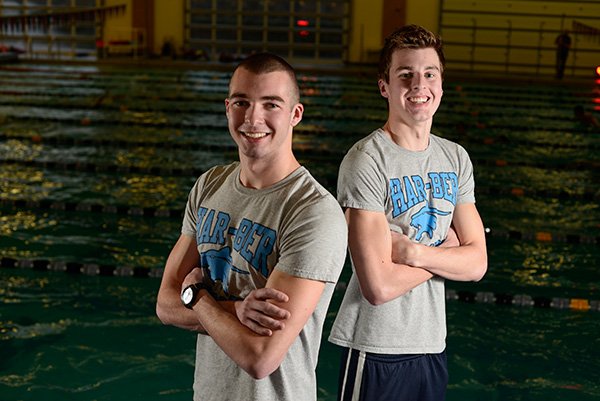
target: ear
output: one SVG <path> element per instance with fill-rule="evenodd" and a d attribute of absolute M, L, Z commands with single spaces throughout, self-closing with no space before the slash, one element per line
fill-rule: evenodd
<path fill-rule="evenodd" d="M 387 84 L 383 79 L 379 79 L 378 82 L 378 84 L 381 96 L 387 99 L 389 96 L 388 92 L 387 91 Z"/>
<path fill-rule="evenodd" d="M 292 112 L 292 118 L 290 123 L 292 127 L 294 127 L 299 124 L 302 119 L 304 108 L 304 106 L 300 103 L 298 103 L 293 107 Z"/>
<path fill-rule="evenodd" d="M 228 119 L 229 117 L 229 105 L 230 103 L 229 98 L 225 98 L 224 102 L 225 104 L 225 112 Z"/>

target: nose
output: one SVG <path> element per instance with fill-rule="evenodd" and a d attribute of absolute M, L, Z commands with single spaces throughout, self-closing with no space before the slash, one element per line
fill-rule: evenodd
<path fill-rule="evenodd" d="M 412 88 L 415 89 L 419 89 L 424 87 L 424 77 L 418 74 L 415 74 L 413 77 L 412 84 Z"/>
<path fill-rule="evenodd" d="M 248 108 L 245 113 L 245 123 L 253 124 L 253 125 L 257 123 L 262 121 L 262 113 L 259 108 L 253 105 L 249 107 Z"/>

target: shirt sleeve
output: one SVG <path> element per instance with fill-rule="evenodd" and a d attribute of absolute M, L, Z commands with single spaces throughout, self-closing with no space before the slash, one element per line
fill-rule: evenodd
<path fill-rule="evenodd" d="M 475 203 L 475 186 L 472 163 L 467 152 L 463 147 L 459 146 L 458 148 L 459 154 L 460 169 L 459 178 L 459 186 L 457 204 L 466 203 Z"/>
<path fill-rule="evenodd" d="M 387 181 L 382 173 L 383 169 L 379 166 L 372 156 L 361 150 L 354 148 L 347 153 L 340 166 L 338 177 L 337 190 L 337 198 L 339 203 L 343 208 L 347 207 L 379 212 L 384 212 L 385 199 L 388 193 L 388 188 Z"/>
<path fill-rule="evenodd" d="M 198 213 L 199 197 L 203 187 L 204 175 L 202 175 L 196 182 L 188 194 L 188 198 L 185 209 L 181 231 L 182 234 L 194 237 L 196 237 L 198 220 Z"/>
<path fill-rule="evenodd" d="M 337 282 L 346 258 L 347 236 L 347 227 L 345 219 L 340 207 L 332 196 L 323 197 L 318 203 L 307 205 L 295 213 L 294 217 L 287 225 L 281 239 L 281 254 L 276 268 L 291 275 L 308 279 L 329 282 Z"/>

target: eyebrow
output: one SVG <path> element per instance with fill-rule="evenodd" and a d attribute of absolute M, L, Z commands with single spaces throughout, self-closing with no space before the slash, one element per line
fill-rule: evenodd
<path fill-rule="evenodd" d="M 414 70 L 414 67 L 410 66 L 400 66 L 394 71 L 409 70 Z M 440 69 L 438 66 L 432 65 L 430 66 L 425 67 L 425 70 L 435 70 L 440 71 Z"/>
<path fill-rule="evenodd" d="M 260 98 L 260 100 L 265 101 L 273 101 L 282 103 L 286 103 L 284 99 L 280 97 L 275 95 L 270 95 L 272 96 L 264 96 Z M 236 92 L 229 95 L 229 99 L 236 98 L 240 98 L 247 99 L 248 95 L 244 93 L 240 92 Z"/>

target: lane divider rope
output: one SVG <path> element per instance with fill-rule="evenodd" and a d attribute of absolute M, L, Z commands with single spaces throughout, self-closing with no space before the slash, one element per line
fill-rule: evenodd
<path fill-rule="evenodd" d="M 49 169 L 57 171 L 73 171 L 99 173 L 139 174 L 156 175 L 163 177 L 167 176 L 182 177 L 197 177 L 206 171 L 205 169 L 195 168 L 194 167 L 186 168 L 158 166 L 148 166 L 120 165 L 104 163 L 96 163 L 77 161 L 57 161 L 35 160 L 0 159 L 0 164 L 17 164 L 22 166 Z"/>
<path fill-rule="evenodd" d="M 497 293 L 484 291 L 476 292 L 460 290 L 446 289 L 446 301 L 458 301 L 468 303 L 479 303 L 525 307 L 549 308 L 558 309 L 568 309 L 576 311 L 600 311 L 600 300 L 581 298 L 552 297 L 534 296 L 527 294 L 515 294 Z M 150 268 L 108 265 L 48 260 L 44 259 L 19 259 L 4 257 L 0 259 L 0 267 L 6 268 L 29 269 L 39 271 L 48 271 L 63 272 L 74 275 L 136 277 L 145 278 L 162 278 L 163 268 Z M 336 291 L 345 291 L 347 284 L 341 280 L 336 286 Z"/>
<path fill-rule="evenodd" d="M 47 121 L 80 125 L 103 125 L 136 126 L 163 128 L 221 129 L 227 130 L 226 126 L 221 124 L 209 125 L 202 123 L 197 123 L 181 118 L 168 121 L 163 120 L 153 121 L 134 119 L 117 121 L 109 119 L 89 119 L 85 116 L 81 117 L 69 117 L 25 115 L 12 115 L 6 120 L 11 121 L 38 121 L 43 122 Z M 573 148 L 600 149 L 600 143 L 579 143 L 574 141 L 569 143 L 542 143 L 524 138 L 507 138 L 503 136 L 496 138 L 491 137 L 481 138 L 478 134 L 476 138 L 463 134 L 460 139 L 460 143 L 480 143 L 486 145 L 508 141 L 512 145 L 518 145 L 543 146 L 547 148 Z M 521 132 L 526 131 L 540 131 L 565 133 L 565 127 L 524 127 L 519 125 L 503 124 L 495 124 L 492 129 Z M 457 122 L 450 122 L 440 121 L 435 124 L 440 135 L 450 139 L 457 136 L 440 131 L 440 127 L 448 127 L 452 132 L 456 130 Z M 326 131 L 318 131 L 318 135 L 339 136 L 347 137 L 348 131 L 341 131 L 328 130 Z M 330 120 L 334 117 L 329 115 L 312 115 L 311 120 Z M 382 122 L 381 117 L 362 117 L 360 121 Z M 588 135 L 590 131 L 574 128 L 568 132 L 584 135 Z M 485 128 L 475 128 L 479 133 Z M 212 114 L 217 115 L 216 111 Z"/>
<path fill-rule="evenodd" d="M 142 141 L 110 139 L 77 138 L 61 136 L 33 139 L 28 135 L 20 135 L 0 133 L 0 140 L 7 140 L 12 139 L 34 141 L 54 146 L 69 147 L 77 146 L 88 147 L 106 147 L 129 148 L 142 147 L 147 148 L 158 147 L 170 149 L 216 151 L 231 153 L 236 151 L 235 144 L 209 144 L 189 141 L 185 142 L 178 142 L 156 143 L 149 141 Z M 550 169 L 573 170 L 594 170 L 600 167 L 600 163 L 592 160 L 564 160 L 559 162 L 527 161 L 512 161 L 494 158 L 489 159 L 479 158 L 471 158 L 473 164 L 477 166 L 508 167 L 533 167 Z M 309 144 L 295 144 L 294 149 L 295 153 L 307 157 L 314 156 L 335 158 L 341 160 L 346 153 L 346 149 L 330 149 L 319 147 L 314 147 Z M 214 129 L 221 127 L 206 126 L 201 129 Z"/>
<path fill-rule="evenodd" d="M 144 207 L 132 207 L 124 205 L 104 205 L 96 203 L 86 202 L 75 202 L 53 201 L 48 199 L 40 200 L 8 199 L 0 199 L 0 207 L 8 207 L 20 209 L 49 210 L 65 212 L 88 212 L 146 217 L 175 218 L 181 218 L 183 211 L 179 209 Z M 522 231 L 498 229 L 494 229 L 485 227 L 486 236 L 511 240 L 518 240 L 544 242 L 578 244 L 600 244 L 600 236 L 583 235 L 572 233 L 541 231 Z"/>
<path fill-rule="evenodd" d="M 0 105 L 43 108 L 48 107 L 54 108 L 59 107 L 70 110 L 117 111 L 126 111 L 132 113 L 142 113 L 167 112 L 171 115 L 183 115 L 192 113 L 198 109 L 204 109 L 203 115 L 219 115 L 223 112 L 219 109 L 211 110 L 222 97 L 219 93 L 211 96 L 204 92 L 201 97 L 193 98 L 161 94 L 156 96 L 154 104 L 148 104 L 144 105 L 136 104 L 135 108 L 130 108 L 128 104 L 119 103 L 103 104 L 104 97 L 110 97 L 110 87 L 107 93 L 93 97 L 67 93 L 63 94 L 53 92 L 46 94 L 41 94 L 24 91 L 10 91 L 0 90 L 0 94 L 10 96 L 17 96 L 20 100 L 16 102 L 10 99 L 0 99 Z M 458 122 L 444 121 L 443 114 L 447 113 L 453 116 L 462 115 L 479 118 L 479 114 L 474 116 L 472 111 L 467 113 L 461 110 L 439 110 L 442 116 L 436 123 L 436 127 L 444 127 L 451 128 L 443 136 L 450 136 L 462 143 L 505 144 L 525 143 L 540 146 L 550 146 L 554 148 L 588 148 L 588 145 L 598 149 L 600 145 L 593 143 L 589 144 L 573 141 L 551 144 L 546 144 L 524 138 L 509 138 L 505 135 L 484 137 L 482 141 L 481 135 L 469 136 L 469 131 L 474 131 L 478 134 L 488 126 L 485 122 L 473 121 L 462 119 Z M 346 112 L 343 117 L 346 120 L 375 121 L 381 121 L 385 119 L 385 114 L 381 114 L 379 100 L 371 107 L 365 104 L 353 106 L 331 102 L 317 105 L 326 107 L 330 110 L 341 110 Z M 339 113 L 330 114 L 317 112 L 310 115 L 310 119 L 321 120 L 327 120 L 334 119 Z M 551 120 L 564 121 L 566 116 L 550 116 L 546 114 L 536 115 L 546 121 Z M 48 102 L 47 97 L 68 99 L 68 103 L 58 104 Z M 138 96 L 127 94 L 127 101 L 135 103 L 138 98 L 147 101 L 147 96 Z M 583 134 L 590 133 L 587 129 L 575 126 L 570 130 L 576 133 Z M 541 131 L 551 130 L 555 127 L 547 127 L 537 124 L 536 129 Z M 486 118 L 502 117 L 502 114 L 485 113 Z M 23 101 L 23 96 L 28 96 L 33 98 L 40 97 L 37 101 Z M 452 135 L 453 129 L 460 126 L 461 135 Z M 350 112 L 354 109 L 363 111 L 362 115 Z M 529 112 L 526 117 L 533 117 Z M 494 123 L 494 129 L 498 128 Z"/>
<path fill-rule="evenodd" d="M 74 202 L 54 201 L 46 199 L 42 200 L 6 199 L 0 199 L 0 206 L 18 208 L 22 208 L 42 210 L 49 210 L 69 212 L 88 212 L 151 217 L 182 217 L 183 210 L 178 209 L 147 207 L 132 207 L 124 205 L 104 205 L 96 203 L 86 202 Z"/>
<path fill-rule="evenodd" d="M 130 112 L 167 112 L 171 115 L 182 115 L 192 113 L 198 109 L 214 107 L 220 104 L 216 102 L 226 96 L 226 91 L 222 93 L 216 92 L 211 96 L 204 92 L 197 97 L 167 96 L 160 94 L 153 98 L 153 103 L 139 104 L 140 100 L 147 102 L 147 96 L 127 94 L 125 100 L 132 103 L 138 103 L 131 109 L 127 103 L 118 101 L 109 103 L 103 103 L 104 98 L 117 97 L 117 101 L 126 95 L 111 94 L 111 88 L 95 87 L 86 87 L 89 89 L 106 90 L 105 94 L 94 96 L 69 93 L 60 94 L 53 91 L 42 93 L 35 91 L 0 90 L 0 95 L 4 95 L 4 99 L 0 99 L 0 105 L 12 106 L 78 110 L 119 111 L 126 110 Z M 350 111 L 354 110 L 369 111 L 368 114 L 349 113 L 343 117 L 350 120 L 369 120 L 378 121 L 385 120 L 385 112 L 380 108 L 379 98 L 373 98 L 373 104 L 352 105 L 335 103 L 319 104 L 319 106 L 325 106 L 330 110 Z M 454 116 L 461 115 L 474 117 L 473 112 L 447 106 L 439 113 L 450 113 Z M 566 120 L 564 116 L 556 116 L 538 113 L 534 115 L 530 112 L 525 116 L 543 118 L 545 122 L 549 120 L 562 121 Z M 310 119 L 329 119 L 334 116 L 326 113 L 315 112 L 310 115 Z M 491 119 L 504 116 L 500 113 L 492 113 L 486 112 L 484 116 Z M 216 110 L 203 110 L 203 114 L 219 115 L 223 111 L 215 109 Z M 47 98 L 57 98 L 62 100 L 53 103 L 48 102 Z M 462 120 L 461 124 L 466 127 L 470 122 Z M 477 123 L 471 125 L 477 128 Z M 9 95 L 17 98 L 10 99 Z M 543 126 L 537 129 L 544 130 Z"/>
<path fill-rule="evenodd" d="M 556 309 L 569 309 L 579 311 L 600 311 L 600 300 L 591 300 L 583 298 L 550 297 L 538 296 L 534 296 L 526 294 L 513 294 L 485 292 L 458 291 L 450 289 L 446 289 L 446 300 L 459 301 L 469 303 L 483 303 L 501 305 L 510 305 L 524 307 L 551 308 Z"/>
<path fill-rule="evenodd" d="M 61 171 L 75 171 L 99 173 L 142 174 L 178 177 L 198 177 L 207 170 L 197 168 L 193 168 L 145 166 L 133 166 L 84 162 L 78 161 L 47 161 L 31 160 L 9 159 L 0 159 L 0 164 L 16 164 L 24 166 L 56 170 Z M 600 200 L 600 191 L 586 190 L 579 193 L 572 193 L 568 192 L 563 189 L 553 189 L 539 190 L 530 188 L 498 186 L 477 186 L 476 190 L 478 194 L 490 195 L 510 195 L 519 197 L 528 196 L 550 198 L 554 198 L 562 200 L 582 200 L 587 201 Z M 321 183 L 334 183 L 338 180 L 336 175 L 331 175 L 327 176 L 321 175 L 318 178 Z"/>
<path fill-rule="evenodd" d="M 583 235 L 572 233 L 541 231 L 520 231 L 514 230 L 494 229 L 487 227 L 485 229 L 486 236 L 512 240 L 519 240 L 545 242 L 577 244 L 600 244 L 600 236 Z"/>
<path fill-rule="evenodd" d="M 19 259 L 4 257 L 0 259 L 0 267 L 5 268 L 15 268 L 28 269 L 42 271 L 54 271 L 63 272 L 71 274 L 80 274 L 92 276 L 113 276 L 136 277 L 162 277 L 163 268 L 149 268 L 124 266 L 104 265 L 92 263 L 85 263 L 62 261 L 58 261 L 43 259 Z"/>

